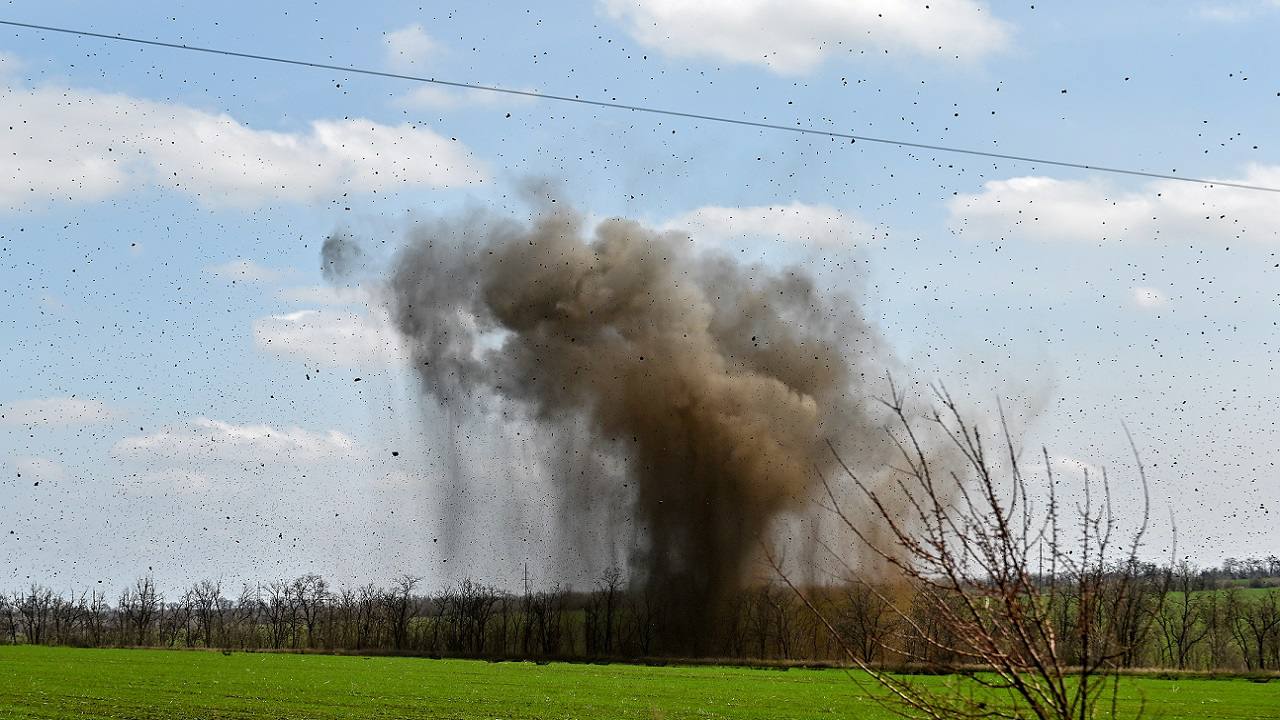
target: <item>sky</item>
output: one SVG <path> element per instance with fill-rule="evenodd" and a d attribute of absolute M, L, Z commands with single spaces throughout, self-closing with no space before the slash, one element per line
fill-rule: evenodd
<path fill-rule="evenodd" d="M 341 583 L 384 581 L 405 572 L 439 583 L 462 572 L 437 542 L 448 513 L 437 492 L 451 462 L 477 471 L 512 439 L 469 434 L 462 459 L 447 457 L 448 419 L 423 409 L 384 311 L 360 289 L 325 285 L 318 250 L 328 234 L 342 229 L 388 252 L 415 222 L 479 207 L 527 220 L 529 185 L 548 182 L 585 217 L 629 216 L 754 263 L 805 268 L 825 287 L 861 299 L 914 389 L 941 382 L 978 413 L 1006 404 L 1020 442 L 1067 470 L 1107 467 L 1126 518 L 1141 506 L 1126 427 L 1148 469 L 1155 526 L 1145 553 L 1203 563 L 1275 553 L 1280 505 L 1280 386 L 1274 381 L 1280 330 L 1280 195 L 840 140 L 0 27 L 0 342 L 0 586 L 118 587 L 147 572 L 168 588 L 206 577 L 262 580 L 318 571 Z M 345 4 L 9 2 L 0 5 L 3 19 L 727 117 L 1177 175 L 1280 186 L 1280 69 L 1273 60 L 1280 1 L 1019 3 L 784 0 L 586 0 L 577 3 Z M 479 482 L 474 510 L 515 519 L 520 543 L 476 541 L 494 582 L 545 571 L 553 552 L 545 486 L 512 486 Z"/>

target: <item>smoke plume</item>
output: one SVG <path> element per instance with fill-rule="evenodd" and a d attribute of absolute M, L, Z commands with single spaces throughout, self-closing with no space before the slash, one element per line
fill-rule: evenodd
<path fill-rule="evenodd" d="M 808 512 L 830 458 L 825 439 L 839 436 L 844 448 L 875 444 L 883 435 L 866 386 L 884 371 L 878 338 L 851 297 L 820 292 L 811 277 L 798 269 L 779 270 L 740 264 L 725 256 L 695 251 L 688 235 L 658 232 L 632 220 L 610 219 L 591 226 L 574 212 L 555 209 L 525 224 L 483 213 L 432 223 L 413 231 L 388 271 L 384 291 L 394 322 L 407 341 L 424 394 L 453 413 L 482 412 L 496 402 L 519 409 L 527 421 L 573 434 L 597 455 L 615 462 L 581 466 L 581 453 L 568 454 L 552 479 L 568 502 L 560 521 L 570 524 L 599 500 L 601 488 L 624 498 L 635 535 L 627 562 L 633 584 L 661 593 L 678 612 L 672 629 L 695 647 L 713 609 L 758 574 L 759 549 L 777 523 Z M 360 258 L 344 239 L 326 243 L 326 268 Z M 600 478 L 609 466 L 622 468 L 615 478 Z"/>

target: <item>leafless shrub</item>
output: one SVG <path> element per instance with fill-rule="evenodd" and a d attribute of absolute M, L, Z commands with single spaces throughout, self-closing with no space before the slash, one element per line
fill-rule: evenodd
<path fill-rule="evenodd" d="M 922 718 L 1073 718 L 1122 717 L 1116 694 L 1122 666 L 1132 664 L 1163 601 L 1166 589 L 1137 558 L 1150 521 L 1145 470 L 1133 449 L 1143 498 L 1138 529 L 1122 537 L 1107 474 L 1083 477 L 1082 496 L 1072 509 L 1063 507 L 1049 454 L 1043 452 L 1049 492 L 1043 508 L 1034 509 L 1023 462 L 1003 416 L 994 451 L 978 426 L 967 421 L 949 393 L 937 391 L 937 408 L 921 421 L 912 421 L 902 396 L 893 388 L 887 405 L 896 423 L 891 432 L 901 464 L 889 482 L 876 486 L 856 475 L 831 447 L 856 496 L 871 510 L 871 526 L 855 521 L 830 480 L 824 479 L 827 506 L 873 558 L 892 568 L 895 583 L 906 588 L 909 601 L 892 598 L 881 583 L 866 583 L 864 589 L 893 614 L 897 632 L 883 634 L 872 647 L 818 607 L 809 593 L 790 582 L 773 556 L 774 567 L 795 593 L 840 641 L 846 656 L 888 690 L 901 715 Z M 947 683 L 919 682 L 906 675 L 887 672 L 876 661 L 875 650 L 886 660 L 953 675 Z M 841 561 L 849 555 L 830 548 Z"/>

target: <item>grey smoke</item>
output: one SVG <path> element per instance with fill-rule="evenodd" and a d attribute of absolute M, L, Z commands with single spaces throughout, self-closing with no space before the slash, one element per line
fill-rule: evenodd
<path fill-rule="evenodd" d="M 825 439 L 838 436 L 845 451 L 871 453 L 883 438 L 869 385 L 884 372 L 881 343 L 852 296 L 820 291 L 808 273 L 739 264 L 726 256 L 695 252 L 687 235 L 655 231 L 631 220 L 611 219 L 591 227 L 577 214 L 564 208 L 546 211 L 527 224 L 481 212 L 428 224 L 413 231 L 388 271 L 384 291 L 394 322 L 406 340 L 425 395 L 454 417 L 486 412 L 495 402 L 514 407 L 551 436 L 575 435 L 564 447 L 582 445 L 573 453 L 546 448 L 556 468 L 552 480 L 566 504 L 560 511 L 562 526 L 592 513 L 593 504 L 623 497 L 630 526 L 615 518 L 616 534 L 633 534 L 628 561 L 633 583 L 661 592 L 679 612 L 671 624 L 695 649 L 714 609 L 753 578 L 759 549 L 777 522 L 811 511 L 821 473 L 831 466 Z M 344 235 L 325 242 L 324 266 L 344 271 L 363 258 Z M 610 466 L 623 468 L 613 477 L 600 477 Z"/>
<path fill-rule="evenodd" d="M 327 237 L 321 248 L 321 274 L 327 281 L 334 282 L 347 277 L 357 276 L 367 268 L 366 253 L 357 241 L 344 231 L 337 231 Z"/>

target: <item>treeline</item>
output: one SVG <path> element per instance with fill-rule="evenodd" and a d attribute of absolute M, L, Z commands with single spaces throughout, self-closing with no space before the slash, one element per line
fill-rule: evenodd
<path fill-rule="evenodd" d="M 318 575 L 245 586 L 232 593 L 219 582 L 206 580 L 168 598 L 146 577 L 112 598 L 97 590 L 62 595 L 39 585 L 0 597 L 0 630 L 8 642 L 57 645 L 186 647 L 237 650 L 290 650 L 380 652 L 463 657 L 590 658 L 636 659 L 688 654 L 687 638 L 674 636 L 679 608 L 669 607 L 660 594 L 628 588 L 619 570 L 610 568 L 587 591 L 561 587 L 515 594 L 468 579 L 436 592 L 423 592 L 419 579 L 403 576 L 386 586 L 335 587 Z M 1232 560 L 1231 569 L 1200 570 L 1185 564 L 1170 568 L 1143 566 L 1105 606 L 1108 632 L 1120 634 L 1127 651 L 1119 661 L 1122 666 L 1210 670 L 1280 670 L 1280 591 L 1269 574 L 1241 577 L 1240 567 L 1270 567 Z M 862 584 L 811 589 L 805 592 L 837 630 L 834 634 L 784 585 L 767 582 L 721 602 L 701 654 L 743 660 L 842 661 L 847 650 L 872 663 L 893 664 L 900 659 L 895 649 L 945 665 L 955 659 L 938 655 L 964 645 L 940 619 L 936 608 L 905 586 Z M 1101 620 L 1081 617 L 1068 593 L 1054 610 L 1057 636 L 1068 645 L 1081 634 L 1079 624 Z M 1240 580 L 1261 580 L 1252 589 Z"/>
<path fill-rule="evenodd" d="M 1220 568 L 1203 569 L 1198 572 L 1198 584 L 1202 588 L 1219 587 L 1234 581 L 1249 587 L 1273 587 L 1280 586 L 1280 557 L 1272 555 L 1265 558 L 1250 558 L 1244 559 L 1226 558 Z"/>

